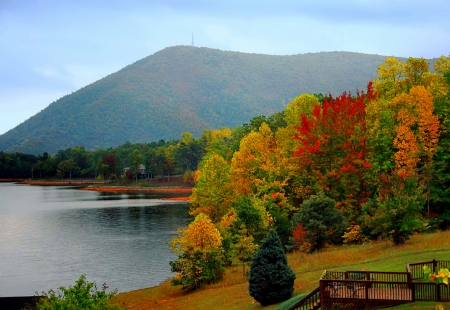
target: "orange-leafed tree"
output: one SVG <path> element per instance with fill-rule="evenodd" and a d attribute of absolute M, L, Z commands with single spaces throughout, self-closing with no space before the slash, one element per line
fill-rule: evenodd
<path fill-rule="evenodd" d="M 395 154 L 395 162 L 397 170 L 406 170 L 410 173 L 416 172 L 419 167 L 419 162 L 424 171 L 431 169 L 434 154 L 437 152 L 437 146 L 439 139 L 439 119 L 434 113 L 434 107 L 433 98 L 424 86 L 414 86 L 408 94 L 404 93 L 398 96 L 392 101 L 398 112 L 397 119 L 396 136 L 394 140 L 394 146 L 397 150 Z"/>

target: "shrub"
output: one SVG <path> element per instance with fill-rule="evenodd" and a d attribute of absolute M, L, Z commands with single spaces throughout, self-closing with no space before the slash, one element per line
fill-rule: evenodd
<path fill-rule="evenodd" d="M 288 265 L 286 256 L 280 239 L 274 230 L 271 230 L 267 238 L 263 241 L 255 255 L 250 269 L 249 288 L 250 295 L 263 306 L 280 302 L 290 298 L 294 289 L 295 274 Z"/>
<path fill-rule="evenodd" d="M 42 292 L 43 298 L 42 297 L 37 305 L 37 310 L 55 310 L 59 309 L 70 310 L 82 310 L 86 309 L 93 310 L 116 310 L 121 309 L 119 306 L 110 304 L 111 299 L 115 296 L 117 290 L 107 293 L 105 289 L 109 288 L 104 284 L 102 285 L 102 289 L 98 290 L 95 282 L 88 282 L 83 274 L 76 282 L 74 286 L 69 286 L 68 288 L 60 287 L 56 293 L 53 289 L 47 292 Z"/>

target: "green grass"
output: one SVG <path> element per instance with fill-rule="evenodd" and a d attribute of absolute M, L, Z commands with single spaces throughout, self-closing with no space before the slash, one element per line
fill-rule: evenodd
<path fill-rule="evenodd" d="M 396 271 L 406 271 L 406 264 L 415 262 L 428 261 L 433 259 L 442 260 L 450 260 L 450 249 L 448 240 L 450 240 L 450 231 L 431 234 L 415 235 L 401 247 L 396 247 L 387 242 L 374 243 L 358 246 L 347 246 L 331 247 L 319 253 L 309 254 L 298 252 L 288 254 L 289 264 L 296 274 L 293 297 L 297 300 L 297 296 L 307 294 L 319 286 L 319 279 L 324 269 L 336 271 L 355 270 Z M 263 307 L 248 294 L 248 282 L 242 275 L 241 266 L 235 266 L 227 270 L 221 282 L 193 292 L 185 292 L 178 287 L 174 287 L 167 281 L 156 287 L 119 294 L 117 300 L 128 305 L 128 309 L 213 309 L 217 310 L 226 309 L 268 309 L 273 310 L 284 307 L 284 303 Z M 409 304 L 398 309 L 435 309 L 437 302 L 430 303 L 417 303 Z M 449 309 L 450 303 L 439 303 L 444 305 L 444 309 Z M 422 304 L 429 308 L 412 308 Z"/>
<path fill-rule="evenodd" d="M 420 310 L 450 310 L 450 303 L 432 302 L 414 302 L 416 303 L 411 303 L 393 307 L 392 307 L 388 309 L 408 309 L 416 310 L 414 309 Z M 442 308 L 438 307 L 441 306 Z"/>

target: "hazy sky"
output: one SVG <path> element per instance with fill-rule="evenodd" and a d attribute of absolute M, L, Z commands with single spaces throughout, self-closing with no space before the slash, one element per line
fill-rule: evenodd
<path fill-rule="evenodd" d="M 100 0 L 0 0 L 0 135 L 11 129 L 46 107 L 55 100 L 166 47 L 178 45 L 190 45 L 194 33 L 194 45 L 232 51 L 282 55 L 326 51 L 347 51 L 392 56 L 432 58 L 450 54 L 450 0 L 284 0 L 280 1 L 208 0 Z"/>

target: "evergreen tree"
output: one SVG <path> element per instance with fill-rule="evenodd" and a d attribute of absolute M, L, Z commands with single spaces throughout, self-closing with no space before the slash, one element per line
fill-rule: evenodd
<path fill-rule="evenodd" d="M 249 287 L 250 295 L 263 306 L 280 302 L 290 298 L 293 292 L 294 281 L 296 277 L 294 273 L 287 263 L 287 260 L 280 238 L 273 229 L 260 246 L 253 259 L 250 270 Z"/>
<path fill-rule="evenodd" d="M 333 236 L 338 239 L 342 236 L 345 230 L 345 223 L 344 216 L 341 210 L 336 209 L 336 201 L 328 197 L 322 192 L 317 195 L 311 195 L 309 199 L 304 201 L 300 208 L 299 212 L 294 217 L 294 221 L 302 225 L 303 229 L 307 231 L 306 236 L 310 252 L 324 248 Z"/>

